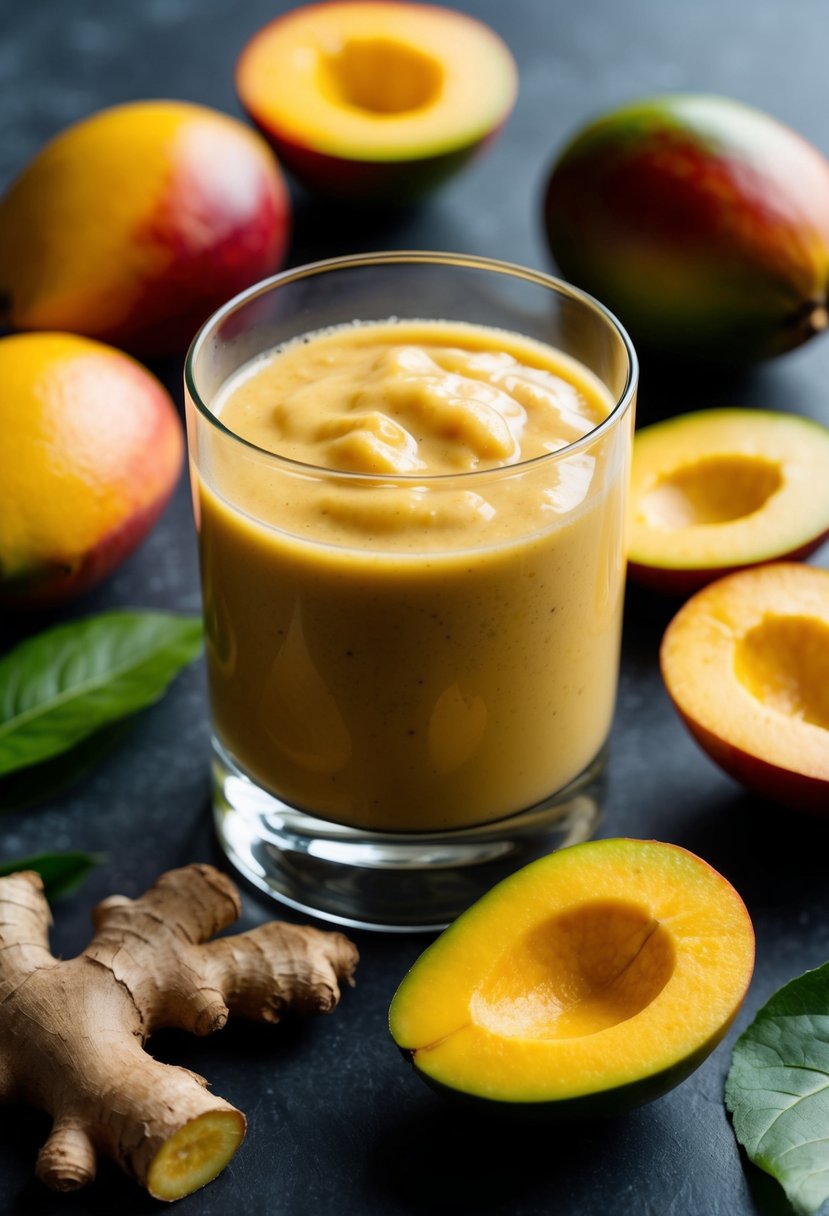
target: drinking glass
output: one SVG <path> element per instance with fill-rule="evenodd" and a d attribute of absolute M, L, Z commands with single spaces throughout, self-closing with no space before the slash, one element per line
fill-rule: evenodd
<path fill-rule="evenodd" d="M 625 568 L 625 511 L 637 375 L 636 355 L 622 327 L 598 301 L 542 272 L 482 258 L 447 253 L 389 252 L 338 258 L 285 271 L 232 299 L 202 327 L 187 356 L 185 378 L 191 481 L 199 545 L 213 742 L 214 816 L 219 839 L 230 860 L 252 883 L 293 907 L 343 925 L 405 931 L 441 928 L 499 879 L 537 856 L 588 837 L 596 830 L 617 682 Z M 289 341 L 344 324 L 425 319 L 506 330 L 562 351 L 599 380 L 609 396 L 610 412 L 590 433 L 553 452 L 503 467 L 440 475 L 376 475 L 306 465 L 256 446 L 228 429 L 216 404 L 230 376 Z M 385 520 L 407 519 L 406 545 L 390 542 Z M 297 514 L 292 505 L 312 494 L 321 505 L 316 517 Z M 443 542 L 434 520 L 454 520 Z M 349 516 L 338 531 L 330 503 Z M 516 503 L 544 504 L 524 515 Z"/>

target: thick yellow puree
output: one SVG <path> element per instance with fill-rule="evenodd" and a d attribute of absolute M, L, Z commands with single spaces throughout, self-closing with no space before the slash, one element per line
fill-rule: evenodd
<path fill-rule="evenodd" d="M 488 821 L 533 805 L 563 787 L 593 759 L 608 733 L 614 701 L 622 599 L 624 447 L 611 434 L 554 461 L 543 457 L 590 433 L 614 405 L 608 393 L 584 367 L 548 347 L 499 330 L 436 321 L 345 326 L 297 341 L 248 365 L 225 385 L 213 407 L 224 426 L 251 444 L 289 459 L 278 462 L 243 444 L 217 440 L 200 458 L 197 502 L 214 726 L 227 752 L 254 780 L 291 804 L 338 822 L 389 830 L 450 828 Z"/>

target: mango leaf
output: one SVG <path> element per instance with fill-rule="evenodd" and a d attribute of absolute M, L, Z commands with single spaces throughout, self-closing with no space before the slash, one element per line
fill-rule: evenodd
<path fill-rule="evenodd" d="M 24 641 L 0 660 L 0 776 L 37 763 L 64 752 L 100 728 L 158 700 L 175 674 L 198 655 L 203 641 L 200 618 L 147 611 L 113 611 L 58 626 Z"/>
<path fill-rule="evenodd" d="M 80 884 L 91 868 L 99 864 L 105 859 L 101 856 L 75 851 L 69 851 L 61 853 L 46 853 L 6 862 L 0 862 L 0 877 L 24 870 L 33 870 L 39 873 L 43 881 L 47 898 L 53 900 L 69 892 Z"/>
<path fill-rule="evenodd" d="M 726 1085 L 726 1104 L 732 1115 L 735 1134 L 753 1163 L 780 1182 L 797 1216 L 812 1216 L 829 1197 L 829 962 L 790 982 L 773 995 L 735 1044 Z"/>

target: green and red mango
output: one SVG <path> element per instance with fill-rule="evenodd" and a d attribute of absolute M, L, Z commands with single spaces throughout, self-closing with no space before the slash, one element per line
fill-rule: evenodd
<path fill-rule="evenodd" d="M 776 355 L 799 345 L 827 326 L 827 279 L 829 275 L 829 161 L 800 135 L 766 114 L 734 100 L 710 95 L 676 94 L 639 101 L 608 114 L 585 126 L 560 153 L 549 174 L 544 204 L 544 220 L 550 247 L 562 274 L 606 303 L 640 343 L 735 362 L 747 362 Z"/>

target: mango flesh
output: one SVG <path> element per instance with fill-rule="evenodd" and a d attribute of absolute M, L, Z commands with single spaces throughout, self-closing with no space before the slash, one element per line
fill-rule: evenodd
<path fill-rule="evenodd" d="M 661 669 L 667 690 L 688 730 L 709 756 L 736 780 L 761 797 L 796 810 L 829 816 L 829 571 L 797 563 L 781 562 L 739 572 L 711 583 L 684 604 L 667 628 L 660 650 Z"/>
<path fill-rule="evenodd" d="M 829 164 L 824 155 L 793 131 L 762 112 L 721 96 L 678 94 L 643 100 L 601 117 L 583 128 L 557 157 L 548 178 L 543 215 L 550 247 L 562 274 L 601 299 L 642 344 L 739 364 L 773 356 L 799 345 L 827 326 L 827 276 L 829 272 Z"/>
<path fill-rule="evenodd" d="M 424 1079 L 440 1088 L 493 1103 L 540 1108 L 562 1115 L 611 1113 L 659 1096 L 694 1070 L 722 1038 L 742 1003 L 753 970 L 754 936 L 748 913 L 733 886 L 703 861 L 675 845 L 611 838 L 570 847 L 537 861 L 500 883 L 468 910 L 424 952 L 399 987 L 390 1009 L 391 1035 Z"/>
<path fill-rule="evenodd" d="M 249 41 L 236 64 L 236 84 L 241 103 L 284 163 L 306 186 L 323 194 L 371 202 L 410 202 L 458 171 L 502 126 L 512 108 L 518 83 L 515 63 L 506 45 L 492 30 L 471 16 L 438 6 L 414 4 L 399 0 L 336 0 L 332 3 L 303 5 L 270 22 Z"/>
<path fill-rule="evenodd" d="M 49 605 L 76 597 L 106 578 L 147 535 L 171 496 L 181 470 L 184 449 L 183 430 L 173 402 L 159 381 L 132 358 L 104 344 L 68 334 L 33 333 L 0 338 L 0 430 L 5 440 L 0 445 L 0 605 L 9 606 Z"/>
<path fill-rule="evenodd" d="M 232 295 L 276 270 L 281 263 L 289 235 L 290 213 L 287 188 L 272 155 L 262 139 L 236 120 L 207 108 L 179 102 L 145 101 L 106 109 L 66 129 L 42 149 L 11 185 L 0 203 L 0 320 L 15 330 L 58 330 L 86 335 L 146 357 L 183 351 L 203 321 Z"/>
<path fill-rule="evenodd" d="M 695 411 L 644 427 L 635 435 L 631 475 L 628 570 L 633 581 L 669 594 L 685 595 L 732 571 L 786 557 L 804 557 L 816 549 L 829 534 L 829 429 L 810 419 L 773 411 L 731 408 Z"/>

